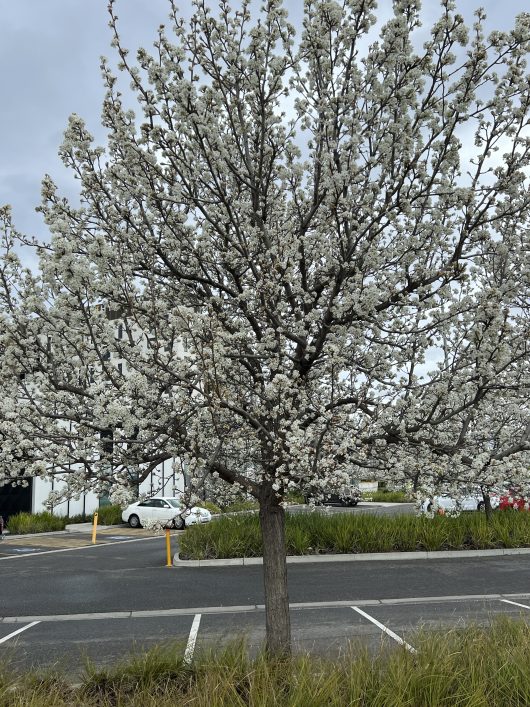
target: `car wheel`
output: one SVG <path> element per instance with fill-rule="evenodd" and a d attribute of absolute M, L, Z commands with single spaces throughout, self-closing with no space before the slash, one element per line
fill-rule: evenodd
<path fill-rule="evenodd" d="M 480 512 L 485 512 L 485 505 L 484 501 L 480 501 L 477 506 L 477 510 Z"/>
<path fill-rule="evenodd" d="M 173 528 L 179 530 L 183 530 L 185 527 L 185 519 L 180 516 L 178 516 L 173 519 L 172 524 Z"/>
<path fill-rule="evenodd" d="M 133 528 L 137 528 L 141 527 L 140 521 L 139 517 L 135 514 L 133 514 L 129 516 L 128 522 L 130 527 Z"/>

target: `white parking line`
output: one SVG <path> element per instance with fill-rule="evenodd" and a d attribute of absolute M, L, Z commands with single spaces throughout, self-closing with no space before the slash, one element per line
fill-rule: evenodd
<path fill-rule="evenodd" d="M 197 636 L 201 619 L 202 614 L 196 614 L 191 627 L 189 636 L 184 656 L 184 661 L 187 663 L 191 663 L 193 657 L 195 646 Z"/>
<path fill-rule="evenodd" d="M 384 632 L 392 638 L 397 642 L 402 645 L 408 650 L 413 653 L 417 652 L 415 648 L 409 644 L 396 634 L 387 627 L 371 616 L 359 608 L 355 606 L 351 606 L 352 609 L 373 623 L 377 626 Z"/>
<path fill-rule="evenodd" d="M 512 601 L 505 599 L 501 599 L 502 602 L 510 604 L 521 607 L 526 609 L 530 609 L 530 606 L 520 603 Z"/>
<path fill-rule="evenodd" d="M 4 637 L 0 639 L 0 644 L 5 642 L 15 636 L 37 624 L 41 622 L 39 621 L 33 621 L 27 625 L 19 629 L 18 629 Z"/>

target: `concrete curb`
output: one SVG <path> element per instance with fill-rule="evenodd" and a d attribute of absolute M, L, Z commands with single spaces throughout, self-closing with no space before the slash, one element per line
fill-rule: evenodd
<path fill-rule="evenodd" d="M 530 554 L 530 548 L 503 548 L 499 549 L 441 551 L 421 551 L 377 553 L 337 554 L 292 556 L 287 556 L 287 564 L 371 561 L 435 560 L 440 559 L 446 559 Z M 177 567 L 217 567 L 263 565 L 263 557 L 235 558 L 204 560 L 181 560 L 178 553 L 173 557 L 173 565 Z"/>
<path fill-rule="evenodd" d="M 33 621 L 46 622 L 57 622 L 162 617 L 224 614 L 245 613 L 265 610 L 265 604 L 251 604 L 247 605 L 230 605 L 128 611 L 100 612 L 73 614 L 63 614 L 23 616 L 10 616 L 0 617 L 0 624 L 5 624 L 29 623 Z M 315 602 L 290 602 L 290 609 L 314 609 L 351 608 L 352 604 L 359 607 L 363 606 L 367 607 L 420 604 L 455 602 L 511 600 L 518 599 L 528 601 L 530 594 L 526 593 L 505 594 L 493 593 L 491 594 L 451 595 L 373 599 L 357 599 Z"/>

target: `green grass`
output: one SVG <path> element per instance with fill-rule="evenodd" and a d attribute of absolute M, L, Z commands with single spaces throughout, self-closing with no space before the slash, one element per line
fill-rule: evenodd
<path fill-rule="evenodd" d="M 293 491 L 291 491 L 285 494 L 284 501 L 288 504 L 305 504 L 305 498 L 303 494 Z"/>
<path fill-rule="evenodd" d="M 530 514 L 497 512 L 490 523 L 483 514 L 475 513 L 462 514 L 458 517 L 438 516 L 431 518 L 413 515 L 379 516 L 344 513 L 329 514 L 316 511 L 310 513 L 286 514 L 286 533 L 287 555 L 433 550 L 457 550 L 499 548 L 530 547 Z M 258 517 L 254 514 L 220 518 L 209 524 L 190 526 L 185 535 L 180 538 L 180 556 L 184 559 L 211 559 L 237 557 L 254 557 L 263 555 Z"/>
<path fill-rule="evenodd" d="M 201 500 L 198 504 L 200 507 L 205 508 L 211 512 L 213 514 L 220 514 L 222 511 L 220 507 L 211 501 L 208 500 L 206 501 Z"/>
<path fill-rule="evenodd" d="M 257 510 L 259 506 L 258 502 L 253 500 L 239 500 L 241 501 L 236 501 L 222 507 L 222 513 L 232 513 L 246 511 L 250 511 Z"/>
<path fill-rule="evenodd" d="M 401 491 L 393 491 L 380 490 L 372 492 L 363 492 L 362 495 L 363 499 L 367 501 L 394 503 L 401 503 L 412 502 L 411 498 L 405 493 Z"/>
<path fill-rule="evenodd" d="M 44 512 L 33 514 L 31 513 L 21 512 L 10 517 L 7 526 L 10 533 L 14 535 L 23 534 L 29 534 L 64 530 L 67 524 L 86 522 L 92 521 L 94 515 L 90 514 L 85 516 L 79 515 L 69 517 L 53 515 L 49 512 Z M 120 524 L 123 522 L 121 518 L 122 508 L 117 505 L 110 505 L 98 508 L 98 523 L 101 525 L 109 525 Z"/>
<path fill-rule="evenodd" d="M 104 669 L 88 666 L 80 684 L 72 688 L 60 674 L 42 674 L 32 671 L 18 675 L 0 661 L 0 706 L 5 707 L 156 707 L 267 707 L 438 707 L 442 705 L 465 707 L 522 707 L 530 702 L 530 626 L 524 620 L 516 621 L 501 617 L 488 627 L 475 626 L 444 632 L 420 632 L 407 637 L 418 652 L 413 655 L 404 649 L 387 643 L 372 653 L 362 644 L 354 644 L 337 660 L 302 654 L 280 660 L 271 659 L 262 654 L 250 659 L 244 639 L 216 651 L 199 653 L 190 666 L 183 659 L 184 646 L 176 644 L 156 647 L 145 653 L 138 653 Z"/>

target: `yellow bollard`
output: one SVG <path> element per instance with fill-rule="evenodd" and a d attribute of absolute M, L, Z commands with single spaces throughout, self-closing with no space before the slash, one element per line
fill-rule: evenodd
<path fill-rule="evenodd" d="M 165 531 L 166 535 L 166 567 L 172 567 L 171 548 L 170 533 L 170 529 L 168 528 L 167 527 Z"/>
<path fill-rule="evenodd" d="M 92 537 L 92 544 L 96 544 L 97 525 L 98 521 L 98 511 L 94 512 L 93 522 Z"/>

